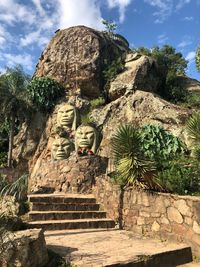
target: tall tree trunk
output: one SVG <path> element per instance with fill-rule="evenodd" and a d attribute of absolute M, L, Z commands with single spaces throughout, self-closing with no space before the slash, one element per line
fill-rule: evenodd
<path fill-rule="evenodd" d="M 9 144 L 8 157 L 8 161 L 7 163 L 8 167 L 12 167 L 12 154 L 13 146 L 14 134 L 15 118 L 14 114 L 12 114 L 11 117 L 10 125 L 9 140 Z"/>

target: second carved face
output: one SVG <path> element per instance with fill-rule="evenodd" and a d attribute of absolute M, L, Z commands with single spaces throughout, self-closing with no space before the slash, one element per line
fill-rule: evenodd
<path fill-rule="evenodd" d="M 96 152 L 97 144 L 97 134 L 96 130 L 92 127 L 90 126 L 85 125 L 81 126 L 77 129 L 75 137 L 75 144 L 77 152 L 80 149 L 89 149 L 94 153 Z"/>
<path fill-rule="evenodd" d="M 72 150 L 72 145 L 70 141 L 68 139 L 64 138 L 56 138 L 52 145 L 52 159 L 54 160 L 58 160 L 67 159 L 69 157 Z"/>

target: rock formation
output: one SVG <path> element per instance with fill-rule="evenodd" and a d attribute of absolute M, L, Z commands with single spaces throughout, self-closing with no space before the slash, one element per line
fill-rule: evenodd
<path fill-rule="evenodd" d="M 7 242 L 5 239 L 4 246 L 5 249 L 1 252 L 0 263 L 0 267 L 11 267 L 16 266 L 31 267 L 46 266 L 48 263 L 48 254 L 46 245 L 43 232 L 41 229 L 31 229 L 29 230 L 19 231 L 12 233 L 7 237 Z"/>
<path fill-rule="evenodd" d="M 160 70 L 159 66 L 155 60 L 151 58 L 146 56 L 142 56 L 136 53 L 137 54 L 127 54 L 125 62 L 125 71 L 120 74 L 111 82 L 110 87 L 108 91 L 109 99 L 114 100 L 118 98 L 128 91 L 142 90 L 152 92 L 157 92 L 159 88 L 162 84 L 162 80 L 164 79 L 164 70 Z"/>
<path fill-rule="evenodd" d="M 66 90 L 74 93 L 79 87 L 82 95 L 91 98 L 99 97 L 103 90 L 103 71 L 108 64 L 114 59 L 119 57 L 123 57 L 124 53 L 129 50 L 127 40 L 125 43 L 124 39 L 119 36 L 115 40 L 112 36 L 105 32 L 100 32 L 84 26 L 80 26 L 76 27 L 73 27 L 63 30 L 58 31 L 42 54 L 35 71 L 35 76 L 47 76 L 56 80 L 62 84 L 66 89 Z"/>
<path fill-rule="evenodd" d="M 89 100 L 102 94 L 105 82 L 103 76 L 103 70 L 114 60 L 119 57 L 125 59 L 125 71 L 121 73 L 110 83 L 110 87 L 106 86 L 108 95 L 110 99 L 103 107 L 94 109 L 90 115 L 96 123 L 102 130 L 103 138 L 99 150 L 99 155 L 111 158 L 109 142 L 112 135 L 120 124 L 125 123 L 131 123 L 137 125 L 141 125 L 151 123 L 156 124 L 160 124 L 166 129 L 181 137 L 185 142 L 184 124 L 191 111 L 187 109 L 177 106 L 165 101 L 155 94 L 162 82 L 164 77 L 164 71 L 158 69 L 156 61 L 148 57 L 137 54 L 131 54 L 125 39 L 119 36 L 110 35 L 104 32 L 100 32 L 83 26 L 79 26 L 56 32 L 55 36 L 44 51 L 36 67 L 35 76 L 48 76 L 55 79 L 63 84 L 66 89 L 66 96 L 60 100 L 50 114 L 35 114 L 29 125 L 24 125 L 15 140 L 14 158 L 18 168 L 23 165 L 23 171 L 27 169 L 33 178 L 43 164 L 48 163 L 51 159 L 52 145 L 58 134 L 56 128 L 58 121 L 60 122 L 60 116 L 59 112 L 67 105 L 67 109 L 71 115 L 76 115 L 70 107 L 76 107 L 81 113 L 87 111 L 91 105 Z M 74 132 L 70 138 L 74 142 L 75 134 Z M 68 117 L 65 117 L 63 121 L 68 121 Z M 75 130 L 80 123 L 76 123 Z M 96 146 L 93 152 L 96 153 Z"/>
<path fill-rule="evenodd" d="M 98 125 L 102 125 L 103 131 L 102 130 L 103 138 L 101 144 L 100 151 L 100 155 L 110 157 L 110 139 L 113 134 L 120 125 L 124 123 L 131 123 L 135 125 L 140 126 L 146 124 L 157 124 L 162 125 L 165 129 L 170 131 L 177 136 L 178 136 L 183 140 L 187 142 L 187 136 L 185 133 L 184 128 L 185 122 L 191 112 L 192 111 L 178 106 L 161 99 L 158 95 L 151 93 L 137 90 L 136 92 L 129 92 L 125 95 L 108 104 L 104 107 L 93 110 L 91 115 L 97 123 Z"/>

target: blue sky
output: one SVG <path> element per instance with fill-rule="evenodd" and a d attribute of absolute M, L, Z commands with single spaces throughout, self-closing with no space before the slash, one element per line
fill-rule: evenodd
<path fill-rule="evenodd" d="M 103 30 L 102 19 L 109 19 L 114 21 L 118 24 L 117 32 L 126 37 L 132 47 L 144 46 L 150 48 L 156 45 L 170 44 L 175 47 L 177 51 L 182 52 L 185 58 L 189 61 L 187 73 L 189 76 L 200 80 L 200 74 L 196 71 L 194 58 L 197 45 L 200 44 L 200 0 L 0 0 L 0 71 L 4 70 L 6 66 L 12 67 L 18 64 L 22 64 L 26 72 L 33 74 L 38 58 L 56 30 L 78 25 L 84 25 Z"/>

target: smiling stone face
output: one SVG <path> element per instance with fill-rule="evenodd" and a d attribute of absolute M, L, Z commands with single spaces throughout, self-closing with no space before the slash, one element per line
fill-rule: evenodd
<path fill-rule="evenodd" d="M 58 160 L 67 159 L 69 157 L 72 150 L 72 146 L 70 141 L 68 139 L 64 138 L 56 138 L 52 145 L 52 151 L 51 151 L 53 161 L 54 160 Z"/>
<path fill-rule="evenodd" d="M 72 128 L 75 120 L 77 119 L 75 115 L 76 115 L 76 111 L 74 106 L 67 104 L 63 106 L 58 110 L 57 119 L 57 125 L 63 127 L 67 127 Z"/>
<path fill-rule="evenodd" d="M 96 152 L 97 144 L 97 134 L 96 129 L 90 126 L 84 125 L 85 126 L 80 126 L 77 130 L 75 136 L 75 142 L 76 150 L 78 153 L 79 149 L 88 149 L 92 151 L 94 153 Z"/>

